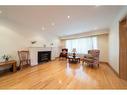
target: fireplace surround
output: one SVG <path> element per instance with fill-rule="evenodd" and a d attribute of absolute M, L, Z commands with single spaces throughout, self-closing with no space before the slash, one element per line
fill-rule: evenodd
<path fill-rule="evenodd" d="M 49 47 L 44 47 L 46 48 L 42 47 L 29 47 L 30 57 L 31 62 L 31 66 L 34 66 L 39 64 L 38 61 L 38 52 L 42 52 L 49 51 L 51 52 L 50 57 L 51 60 L 53 60 L 57 57 L 59 56 L 59 47 L 51 47 L 53 48 Z"/>
<path fill-rule="evenodd" d="M 51 51 L 38 51 L 38 64 L 45 62 L 47 62 L 51 60 Z"/>

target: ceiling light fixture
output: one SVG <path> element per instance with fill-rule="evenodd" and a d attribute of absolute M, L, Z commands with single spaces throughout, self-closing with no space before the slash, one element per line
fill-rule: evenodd
<path fill-rule="evenodd" d="M 70 19 L 70 16 L 67 16 L 68 19 Z"/>
<path fill-rule="evenodd" d="M 50 24 L 53 26 L 55 26 L 55 23 L 53 22 Z"/>
<path fill-rule="evenodd" d="M 43 32 L 45 29 L 45 27 L 43 25 L 42 28 Z"/>
<path fill-rule="evenodd" d="M 94 6 L 99 7 L 101 5 L 96 5 Z"/>

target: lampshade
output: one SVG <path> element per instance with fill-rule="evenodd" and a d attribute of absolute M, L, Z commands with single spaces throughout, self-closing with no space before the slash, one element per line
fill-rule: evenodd
<path fill-rule="evenodd" d="M 72 48 L 74 49 L 71 51 L 75 53 L 76 52 L 76 48 Z"/>

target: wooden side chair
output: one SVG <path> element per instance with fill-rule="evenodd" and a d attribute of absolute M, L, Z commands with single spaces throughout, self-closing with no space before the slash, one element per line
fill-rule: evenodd
<path fill-rule="evenodd" d="M 29 51 L 18 51 L 19 61 L 20 61 L 19 68 L 22 69 L 23 67 L 23 65 L 30 65 L 30 62 Z"/>

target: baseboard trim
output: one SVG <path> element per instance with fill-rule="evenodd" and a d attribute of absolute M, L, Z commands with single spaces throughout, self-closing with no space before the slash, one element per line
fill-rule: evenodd
<path fill-rule="evenodd" d="M 100 61 L 99 62 L 101 63 L 108 64 L 108 62 Z"/>
<path fill-rule="evenodd" d="M 113 72 L 120 78 L 119 74 L 115 71 L 113 67 L 107 62 L 101 62 L 104 63 L 107 65 L 109 66 L 107 67 L 110 67 Z"/>

